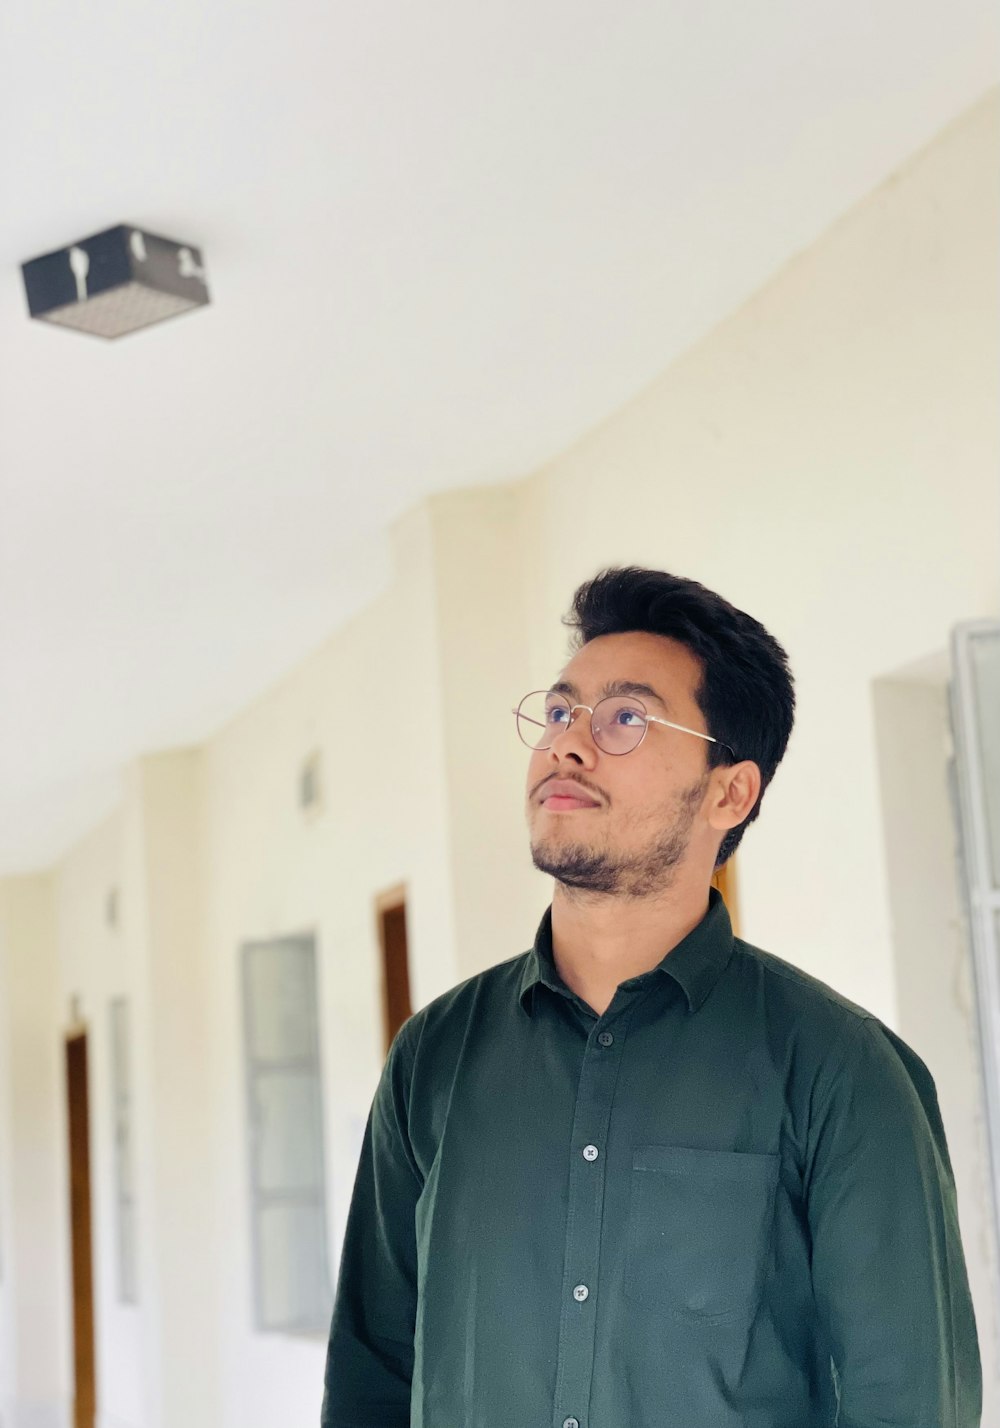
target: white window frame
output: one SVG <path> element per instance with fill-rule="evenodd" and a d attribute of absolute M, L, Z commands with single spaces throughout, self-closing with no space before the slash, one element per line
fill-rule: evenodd
<path fill-rule="evenodd" d="M 258 1331 L 311 1337 L 328 1333 L 333 1297 L 329 1268 L 322 1084 L 317 1006 L 317 973 L 316 938 L 310 933 L 242 943 L 241 955 L 249 1190 L 254 1324 Z M 316 1172 L 310 1185 L 273 1190 L 261 1185 L 260 1165 L 266 1133 L 258 1090 L 262 1077 L 276 1077 L 285 1072 L 312 1082 L 311 1102 L 316 1116 L 307 1130 L 316 1148 Z M 268 1210 L 282 1206 L 297 1206 L 315 1210 L 316 1235 L 309 1258 L 319 1269 L 317 1280 L 321 1288 L 310 1298 L 306 1287 L 300 1282 L 301 1311 L 282 1318 L 267 1312 L 271 1296 L 264 1281 L 265 1270 L 263 1218 Z M 309 995 L 300 1020 L 303 1037 L 294 1054 L 277 1058 L 260 1055 L 255 1048 L 255 1027 L 261 1023 L 254 1001 L 254 960 L 277 956 L 299 962 L 298 975 L 308 983 Z"/>
<path fill-rule="evenodd" d="M 139 1303 L 133 1137 L 130 1061 L 130 1020 L 128 999 L 116 996 L 110 1003 L 111 1084 L 113 1108 L 117 1291 L 118 1302 L 134 1306 Z M 131 1225 L 130 1233 L 126 1231 L 126 1223 Z"/>
<path fill-rule="evenodd" d="M 1000 844 L 1000 777 L 991 782 L 986 749 L 995 750 L 1000 736 L 1000 708 L 987 708 L 980 667 L 984 655 L 1000 664 L 1000 622 L 980 620 L 960 623 L 952 630 L 952 678 L 949 688 L 949 709 L 955 756 L 949 761 L 949 786 L 958 833 L 959 881 L 974 971 L 982 1078 L 992 1179 L 994 1223 L 1000 1243 L 1000 846 L 993 847 L 994 837 Z"/>

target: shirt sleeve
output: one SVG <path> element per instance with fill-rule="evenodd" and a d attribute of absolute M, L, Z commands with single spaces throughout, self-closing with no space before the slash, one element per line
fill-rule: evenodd
<path fill-rule="evenodd" d="M 918 1055 L 876 1018 L 861 1018 L 846 1034 L 816 1086 L 806 1182 L 807 1211 L 812 1243 L 812 1276 L 820 1328 L 825 1331 L 840 1401 L 837 1428 L 979 1428 L 983 1390 L 978 1340 L 959 1228 L 954 1180 L 933 1077 Z"/>
<path fill-rule="evenodd" d="M 417 1294 L 415 1208 L 423 1184 L 407 1133 L 409 1087 L 412 1061 L 405 1024 L 393 1042 L 369 1114 L 345 1233 L 326 1360 L 321 1428 L 409 1428 Z"/>

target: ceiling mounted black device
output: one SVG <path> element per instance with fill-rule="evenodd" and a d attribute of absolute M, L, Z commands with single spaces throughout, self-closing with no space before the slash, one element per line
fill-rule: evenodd
<path fill-rule="evenodd" d="M 148 326 L 210 302 L 200 249 L 120 224 L 67 247 L 25 262 L 22 267 L 30 317 L 111 339 Z"/>

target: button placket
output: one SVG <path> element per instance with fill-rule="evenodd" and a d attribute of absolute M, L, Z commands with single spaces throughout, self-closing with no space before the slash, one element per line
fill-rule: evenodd
<path fill-rule="evenodd" d="M 564 1306 L 560 1322 L 553 1428 L 580 1423 L 579 1413 L 590 1404 L 594 1367 L 594 1349 L 598 1306 L 594 1293 L 598 1284 L 603 1213 L 605 1160 L 600 1148 L 606 1141 L 625 1035 L 620 1019 L 615 1033 L 593 1030 L 584 1051 L 577 1090 L 571 1139 L 568 1212 L 564 1256 Z"/>

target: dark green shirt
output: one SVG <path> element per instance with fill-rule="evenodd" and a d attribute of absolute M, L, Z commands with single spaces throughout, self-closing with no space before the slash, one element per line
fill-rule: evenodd
<path fill-rule="evenodd" d="M 414 1014 L 394 1039 L 368 1122 L 346 1233 L 328 1353 L 322 1428 L 821 1428 L 969 1428 L 980 1423 L 981 1376 L 977 1337 L 958 1225 L 954 1181 L 932 1076 L 920 1058 L 877 1018 L 791 965 L 734 937 L 725 904 L 713 889 L 705 919 L 653 969 L 622 983 L 601 1017 L 565 986 L 554 966 L 548 911 L 531 951 L 473 977 Z"/>

